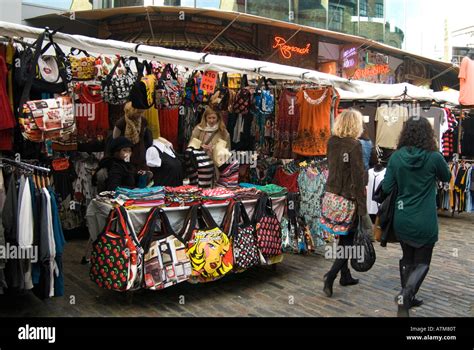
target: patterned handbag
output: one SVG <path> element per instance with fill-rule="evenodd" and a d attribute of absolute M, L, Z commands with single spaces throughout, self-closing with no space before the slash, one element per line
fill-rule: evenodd
<path fill-rule="evenodd" d="M 281 255 L 282 251 L 282 240 L 281 225 L 277 217 L 272 208 L 272 203 L 270 198 L 266 195 L 259 198 L 257 202 L 252 222 L 254 223 L 257 240 L 257 245 L 260 252 L 264 258 L 268 258 Z"/>
<path fill-rule="evenodd" d="M 91 261 L 90 278 L 100 287 L 117 291 L 126 291 L 133 288 L 136 280 L 139 280 L 139 271 L 138 266 L 140 261 L 136 243 L 130 233 L 131 226 L 128 221 L 127 214 L 123 207 L 117 207 L 112 210 L 109 216 L 106 227 L 99 235 L 93 245 L 93 251 L 91 257 Z"/>
<path fill-rule="evenodd" d="M 320 223 L 320 227 L 324 232 L 335 235 L 347 235 L 350 228 L 353 222 L 356 208 L 356 205 L 354 201 L 330 192 L 326 192 L 322 200 L 322 207 Z"/>
<path fill-rule="evenodd" d="M 231 202 L 228 207 L 226 214 L 221 225 L 224 232 L 231 238 L 234 257 L 234 271 L 239 272 L 259 264 L 260 260 L 259 257 L 254 228 L 249 218 L 243 203 L 239 201 L 240 202 Z"/>
<path fill-rule="evenodd" d="M 250 106 L 251 102 L 251 91 L 246 88 L 241 88 L 237 93 L 234 100 L 233 108 L 233 112 L 237 114 L 241 114 L 245 115 L 249 113 Z"/>
<path fill-rule="evenodd" d="M 34 142 L 41 142 L 47 140 L 57 140 L 68 139 L 76 130 L 74 111 L 74 106 L 71 97 L 67 96 L 63 96 L 56 98 L 43 100 L 27 101 L 23 106 L 22 112 L 19 118 L 20 129 L 24 138 Z"/>
<path fill-rule="evenodd" d="M 139 236 L 140 243 L 144 251 L 144 276 L 143 287 L 147 289 L 156 290 L 160 290 L 184 281 L 188 280 L 192 272 L 191 263 L 185 252 L 186 248 L 184 239 L 175 234 L 164 211 L 158 208 L 152 208 L 147 217 L 146 223 Z M 159 228 L 156 232 L 158 220 L 160 223 Z"/>
<path fill-rule="evenodd" d="M 135 75 L 131 70 L 127 61 L 122 58 L 117 61 L 113 68 L 104 80 L 102 80 L 102 90 L 103 98 L 104 102 L 115 105 L 120 105 L 125 103 L 129 100 L 130 92 L 135 83 L 137 79 Z M 119 76 L 115 74 L 121 61 L 125 67 L 125 73 Z"/>
<path fill-rule="evenodd" d="M 71 67 L 72 79 L 77 80 L 93 80 L 95 77 L 95 70 L 96 58 L 89 55 L 86 51 L 77 49 L 71 48 L 71 52 L 68 57 Z M 76 53 L 84 52 L 85 57 L 76 57 Z"/>
<path fill-rule="evenodd" d="M 182 233 L 179 235 L 185 238 L 187 245 L 186 253 L 191 262 L 192 268 L 192 275 L 188 282 L 194 283 L 214 281 L 221 278 L 232 270 L 233 266 L 233 258 L 231 242 L 229 238 L 217 225 L 208 210 L 202 205 L 191 206 L 188 212 L 188 216 L 185 222 Z"/>

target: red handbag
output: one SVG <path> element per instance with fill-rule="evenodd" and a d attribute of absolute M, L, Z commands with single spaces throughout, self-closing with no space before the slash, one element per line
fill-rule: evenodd
<path fill-rule="evenodd" d="M 141 265 L 140 247 L 132 236 L 133 230 L 128 223 L 127 214 L 123 207 L 117 207 L 112 210 L 109 216 L 106 227 L 99 235 L 93 245 L 93 251 L 91 257 L 91 261 L 90 278 L 100 287 L 117 291 L 126 291 L 131 289 L 141 282 L 139 265 Z"/>

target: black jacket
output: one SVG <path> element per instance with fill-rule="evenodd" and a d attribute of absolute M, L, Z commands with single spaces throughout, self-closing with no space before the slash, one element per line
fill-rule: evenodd
<path fill-rule="evenodd" d="M 108 173 L 106 184 L 106 190 L 110 191 L 114 191 L 118 187 L 135 188 L 136 186 L 138 175 L 135 166 L 132 164 L 116 158 L 108 157 L 101 160 L 99 167 L 96 173 L 101 169 L 107 169 Z"/>
<path fill-rule="evenodd" d="M 398 242 L 393 225 L 396 201 L 398 194 L 398 189 L 395 183 L 392 190 L 389 194 L 385 194 L 382 189 L 382 181 L 377 188 L 373 196 L 373 200 L 380 204 L 381 204 L 378 211 L 378 215 L 380 220 L 380 226 L 382 230 L 381 246 L 385 247 L 388 242 L 392 243 L 394 242 Z"/>

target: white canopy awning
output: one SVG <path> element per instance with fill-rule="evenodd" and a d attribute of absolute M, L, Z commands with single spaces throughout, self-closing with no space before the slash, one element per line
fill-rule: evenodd
<path fill-rule="evenodd" d="M 135 56 L 143 59 L 160 61 L 173 64 L 177 64 L 200 70 L 215 70 L 223 72 L 231 72 L 251 74 L 259 74 L 266 77 L 275 79 L 304 81 L 330 85 L 349 82 L 345 79 L 313 70 L 309 70 L 269 62 L 224 56 L 169 49 L 160 47 L 130 43 L 113 40 L 105 40 L 79 35 L 71 35 L 58 32 L 54 36 L 54 40 L 59 44 L 92 52 L 97 52 L 110 55 L 117 54 L 127 56 Z M 9 37 L 20 37 L 36 39 L 43 31 L 43 29 L 0 21 L 1 35 Z"/>
<path fill-rule="evenodd" d="M 338 93 L 340 94 L 341 100 L 353 100 L 357 99 L 364 100 L 396 100 L 401 98 L 419 100 L 431 100 L 435 99 L 433 90 L 420 87 L 408 83 L 392 84 L 380 84 L 358 81 L 352 81 L 348 84 L 339 85 L 337 89 Z"/>
<path fill-rule="evenodd" d="M 434 95 L 437 101 L 441 103 L 448 103 L 454 106 L 456 106 L 460 105 L 459 100 L 459 91 L 451 89 L 450 90 L 444 91 L 434 92 Z"/>

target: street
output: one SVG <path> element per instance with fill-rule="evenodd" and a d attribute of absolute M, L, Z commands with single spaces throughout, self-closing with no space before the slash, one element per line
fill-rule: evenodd
<path fill-rule="evenodd" d="M 353 316 L 376 317 L 396 317 L 394 297 L 400 288 L 398 265 L 401 250 L 398 244 L 390 244 L 385 249 L 376 243 L 377 262 L 368 273 L 353 272 L 353 276 L 361 280 L 357 286 L 341 287 L 336 279 L 333 298 L 327 298 L 322 291 L 324 275 L 332 263 L 320 255 L 305 256 L 286 254 L 283 262 L 274 270 L 268 267 L 258 267 L 240 274 L 232 274 L 216 282 L 198 285 L 185 283 L 160 291 L 144 291 L 122 294 L 100 289 L 88 278 L 89 266 L 80 264 L 86 240 L 69 240 L 63 257 L 65 272 L 65 296 L 42 301 L 38 299 L 31 293 L 21 296 L 0 297 L 0 316 L 29 317 L 64 316 L 68 317 L 123 316 L 177 317 L 181 316 L 222 317 L 248 316 L 267 317 L 281 316 L 292 317 L 344 317 Z M 430 271 L 418 294 L 425 302 L 421 307 L 411 310 L 411 315 L 417 317 L 474 317 L 474 229 L 474 215 L 470 213 L 457 214 L 453 217 L 447 212 L 440 215 L 440 239 L 435 248 Z"/>

